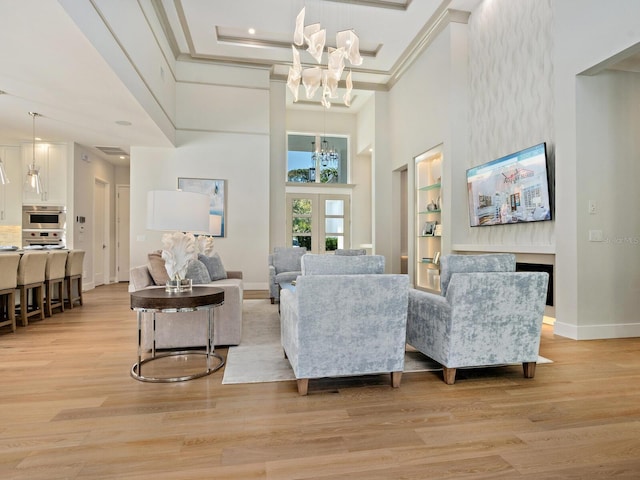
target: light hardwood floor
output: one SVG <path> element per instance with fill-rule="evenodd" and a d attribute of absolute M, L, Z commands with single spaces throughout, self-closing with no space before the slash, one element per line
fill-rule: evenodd
<path fill-rule="evenodd" d="M 115 284 L 85 292 L 85 305 L 11 332 L 4 328 L 0 334 L 0 478 L 5 479 L 340 479 L 548 479 L 640 478 L 640 339 L 577 342 L 555 336 L 545 325 L 540 354 L 554 360 L 553 364 L 539 365 L 534 379 L 523 379 L 521 367 L 461 371 L 454 386 L 444 384 L 439 373 L 406 373 L 398 390 L 388 387 L 388 375 L 310 382 L 310 396 L 298 396 L 295 381 L 246 385 L 221 385 L 222 370 L 198 380 L 173 384 L 141 383 L 128 375 L 136 354 L 136 320 L 129 308 L 126 284 Z"/>

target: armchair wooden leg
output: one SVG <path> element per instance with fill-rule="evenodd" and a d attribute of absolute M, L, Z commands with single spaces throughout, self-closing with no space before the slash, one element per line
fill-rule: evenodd
<path fill-rule="evenodd" d="M 308 384 L 309 380 L 308 378 L 304 378 L 302 379 L 297 379 L 297 386 L 299 395 L 307 395 L 308 391 Z"/>
<path fill-rule="evenodd" d="M 524 362 L 523 365 L 524 377 L 527 378 L 534 378 L 536 366 L 536 362 Z"/>
<path fill-rule="evenodd" d="M 270 300 L 271 304 L 275 304 L 275 299 L 274 297 L 270 297 Z"/>
<path fill-rule="evenodd" d="M 396 372 L 391 372 L 391 385 L 393 388 L 397 388 L 400 386 L 402 374 L 404 372 L 400 371 L 394 371 Z"/>
<path fill-rule="evenodd" d="M 453 385 L 455 382 L 456 372 L 456 368 L 452 368 L 444 367 L 443 365 L 443 378 L 445 383 L 449 385 Z"/>

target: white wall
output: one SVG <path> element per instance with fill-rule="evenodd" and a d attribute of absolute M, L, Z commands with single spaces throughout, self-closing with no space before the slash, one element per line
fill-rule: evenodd
<path fill-rule="evenodd" d="M 68 208 L 67 216 L 68 232 L 68 242 L 72 248 L 85 250 L 83 282 L 83 289 L 89 289 L 94 288 L 94 249 L 93 245 L 95 220 L 94 209 L 94 189 L 95 181 L 99 180 L 108 184 L 108 190 L 110 214 L 109 223 L 112 227 L 108 233 L 107 253 L 109 257 L 109 272 L 104 273 L 109 282 L 115 281 L 116 262 L 115 253 L 115 167 L 111 164 L 94 155 L 89 149 L 74 143 L 73 154 L 73 208 Z M 80 230 L 79 225 L 76 221 L 76 216 L 84 216 L 87 222 L 83 224 L 84 231 Z"/>
<path fill-rule="evenodd" d="M 637 313 L 638 297 L 636 287 L 619 288 L 614 297 L 624 305 L 623 311 L 614 308 L 596 320 L 586 313 L 592 308 L 600 312 L 598 305 L 602 300 L 601 292 L 594 298 L 589 295 L 595 290 L 596 279 L 582 276 L 581 265 L 595 261 L 589 254 L 597 246 L 587 246 L 588 238 L 580 219 L 586 207 L 583 200 L 593 193 L 578 182 L 580 169 L 601 171 L 602 158 L 582 157 L 579 144 L 590 132 L 578 130 L 587 127 L 577 122 L 578 107 L 575 99 L 589 98 L 582 94 L 578 98 L 577 85 L 588 86 L 577 79 L 577 75 L 640 42 L 640 2 L 633 0 L 619 0 L 613 3 L 594 0 L 566 0 L 552 3 L 554 28 L 555 123 L 556 133 L 556 239 L 557 319 L 555 329 L 556 333 L 573 338 L 587 338 L 638 335 L 638 320 L 626 317 L 627 306 L 635 304 Z M 603 264 L 598 278 L 612 279 L 617 277 L 618 261 Z M 610 233 L 614 235 L 624 234 L 617 225 Z M 597 138 L 606 137 L 601 130 Z M 594 320 L 600 325 L 588 325 Z"/>
<path fill-rule="evenodd" d="M 634 73 L 606 71 L 594 76 L 578 76 L 577 81 L 577 151 L 578 166 L 576 174 L 577 186 L 577 209 L 578 255 L 578 276 L 579 280 L 578 301 L 579 332 L 581 338 L 608 336 L 640 336 L 640 322 L 637 314 L 640 308 L 640 216 L 637 212 L 640 201 L 640 189 L 637 182 L 640 177 L 640 137 L 637 132 L 640 121 L 640 74 Z M 588 242 L 589 231 L 602 231 L 603 242 Z M 592 215 L 588 211 L 588 202 L 595 202 L 596 210 Z"/>

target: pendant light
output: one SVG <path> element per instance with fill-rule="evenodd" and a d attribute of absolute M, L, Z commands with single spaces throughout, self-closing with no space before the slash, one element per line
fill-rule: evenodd
<path fill-rule="evenodd" d="M 33 112 L 29 112 L 33 120 L 33 139 L 32 162 L 28 167 L 28 169 L 24 184 L 25 189 L 29 192 L 32 192 L 40 195 L 43 189 L 39 173 L 40 167 L 36 165 L 35 150 L 36 146 L 35 125 L 35 121 L 36 117 L 41 116 L 39 113 Z"/>
<path fill-rule="evenodd" d="M 10 183 L 8 176 L 7 176 L 4 164 L 1 158 L 0 159 L 0 185 L 5 185 L 9 183 Z"/>

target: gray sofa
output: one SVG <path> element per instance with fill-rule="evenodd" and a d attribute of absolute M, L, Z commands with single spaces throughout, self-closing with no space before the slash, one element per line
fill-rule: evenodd
<path fill-rule="evenodd" d="M 297 277 L 295 289 L 282 289 L 280 301 L 281 311 L 281 342 L 298 382 L 298 390 L 301 395 L 307 394 L 309 378 L 363 375 L 379 373 L 391 373 L 391 385 L 399 387 L 404 364 L 405 340 L 409 281 L 407 275 L 384 274 L 384 256 L 343 256 L 306 254 L 302 258 L 302 275 Z"/>
<path fill-rule="evenodd" d="M 242 315 L 243 287 L 242 272 L 236 271 L 226 271 L 228 278 L 210 282 L 205 285 L 222 288 L 225 293 L 224 304 L 214 310 L 214 342 L 216 346 L 229 345 L 239 345 L 242 332 Z M 207 314 L 205 309 L 192 312 L 176 313 L 156 313 L 157 322 L 156 335 L 156 349 L 166 349 L 204 346 L 206 342 Z M 132 267 L 130 274 L 130 283 L 134 291 L 146 288 L 164 288 L 164 285 L 156 285 L 147 265 Z M 151 314 L 146 312 L 143 316 L 142 329 L 142 346 L 146 349 L 150 349 L 152 345 L 151 332 Z"/>

